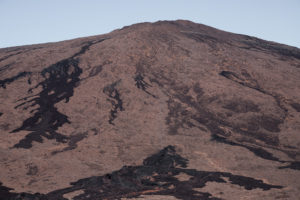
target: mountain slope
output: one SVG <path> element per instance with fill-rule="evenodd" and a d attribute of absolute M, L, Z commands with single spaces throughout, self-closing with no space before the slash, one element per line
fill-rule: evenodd
<path fill-rule="evenodd" d="M 137 24 L 102 35 L 54 43 L 0 49 L 0 130 L 1 134 L 0 147 L 1 154 L 0 195 L 4 199 L 17 199 L 21 194 L 28 199 L 119 199 L 123 198 L 168 199 L 267 199 L 295 199 L 299 196 L 300 142 L 300 49 L 251 37 L 221 31 L 207 26 L 180 20 Z"/>

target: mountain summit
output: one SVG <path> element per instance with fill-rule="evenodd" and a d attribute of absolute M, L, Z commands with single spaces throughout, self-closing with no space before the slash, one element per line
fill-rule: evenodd
<path fill-rule="evenodd" d="M 144 199 L 297 199 L 300 195 L 300 49 L 248 36 L 231 33 L 188 21 L 179 20 L 136 24 L 102 35 L 59 42 L 0 49 L 0 200 L 28 199 L 47 200 Z"/>

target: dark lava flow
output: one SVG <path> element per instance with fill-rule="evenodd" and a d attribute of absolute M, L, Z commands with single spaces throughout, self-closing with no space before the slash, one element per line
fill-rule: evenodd
<path fill-rule="evenodd" d="M 282 152 L 293 158 L 293 155 L 288 151 L 279 148 L 279 140 L 276 134 L 266 132 L 262 129 L 275 133 L 280 132 L 279 125 L 284 122 L 282 118 L 274 118 L 267 116 L 256 117 L 256 119 L 252 121 L 248 121 L 247 124 L 252 127 L 247 130 L 243 130 L 240 125 L 229 122 L 206 109 L 210 100 L 205 98 L 204 93 L 200 86 L 196 84 L 192 88 L 197 95 L 196 100 L 191 96 L 188 95 L 189 87 L 177 83 L 168 79 L 162 74 L 157 74 L 151 80 L 162 87 L 169 86 L 169 90 L 165 90 L 166 94 L 170 96 L 168 103 L 169 112 L 166 118 L 166 122 L 169 127 L 169 134 L 174 135 L 178 134 L 178 129 L 181 127 L 196 127 L 202 130 L 202 127 L 195 125 L 194 121 L 195 121 L 207 128 L 211 133 L 212 140 L 230 145 L 244 147 L 259 157 L 268 160 L 279 162 L 288 165 L 278 168 L 280 169 L 289 168 L 295 170 L 299 170 L 299 161 L 283 161 L 277 158 L 258 144 L 253 143 L 249 145 L 242 143 L 238 143 L 231 141 L 230 136 L 236 133 L 245 138 L 245 141 L 253 141 L 252 138 L 257 139 L 272 147 L 277 150 Z M 278 106 L 283 109 L 285 117 L 287 113 L 285 109 L 281 104 L 279 99 L 274 95 L 260 89 L 255 80 L 251 80 L 252 85 L 245 85 L 245 86 L 255 90 L 255 86 L 265 94 L 270 95 L 276 100 Z M 242 85 L 243 79 L 238 77 L 236 74 L 227 71 L 223 71 L 219 74 Z M 248 107 L 248 109 L 252 106 L 252 111 L 257 110 L 252 102 L 244 102 L 238 101 L 239 105 L 245 104 L 244 107 Z M 193 113 L 186 109 L 186 105 L 195 109 L 197 112 Z M 225 127 L 231 131 L 226 132 L 221 127 Z M 230 107 L 226 108 L 236 111 L 235 107 Z M 180 100 L 175 102 L 174 99 Z"/>
<path fill-rule="evenodd" d="M 252 79 L 248 73 L 245 74 L 244 77 L 240 77 L 236 74 L 234 72 L 226 71 L 221 71 L 219 74 L 224 77 L 241 85 L 255 90 L 261 93 L 272 97 L 276 102 L 278 106 L 284 113 L 285 114 L 283 119 L 281 120 L 279 120 L 278 124 L 283 123 L 284 119 L 287 117 L 288 109 L 283 105 L 282 104 L 280 98 L 277 94 L 273 94 L 264 90 L 262 87 L 260 87 L 256 80 Z"/>
<path fill-rule="evenodd" d="M 284 47 L 281 45 L 275 44 L 271 44 L 268 42 L 263 40 L 248 36 L 245 36 L 246 39 L 248 39 L 241 42 L 247 45 L 247 47 L 241 47 L 239 48 L 251 49 L 265 52 L 269 52 L 274 53 L 281 56 L 292 57 L 298 59 L 300 59 L 300 51 L 298 48 L 292 47 Z"/>
<path fill-rule="evenodd" d="M 298 112 L 300 112 L 300 104 L 298 103 L 292 103 L 291 106 Z"/>
<path fill-rule="evenodd" d="M 61 150 L 57 151 L 54 151 L 50 154 L 54 155 L 58 153 L 59 153 L 72 150 L 76 148 L 77 148 L 77 143 L 86 138 L 88 134 L 87 133 L 87 132 L 83 133 L 76 134 L 69 136 L 68 141 L 69 139 L 68 144 L 68 146 Z"/>
<path fill-rule="evenodd" d="M 0 75 L 2 73 L 10 67 L 13 63 L 9 63 L 11 64 L 8 64 L 4 66 L 0 67 Z"/>
<path fill-rule="evenodd" d="M 18 51 L 16 53 L 12 53 L 1 58 L 0 57 L 0 62 L 1 62 L 11 57 L 24 53 L 39 49 L 41 49 L 44 47 L 34 47 L 36 48 L 27 49 L 23 49 L 23 50 L 20 48 L 15 49 L 10 51 L 6 51 L 7 53 L 12 52 Z"/>
<path fill-rule="evenodd" d="M 151 87 L 151 85 L 145 81 L 143 76 L 141 74 L 137 74 L 134 79 L 136 83 L 135 84 L 137 88 L 142 90 L 153 97 L 155 98 L 157 97 L 146 90 L 148 89 L 146 88 Z"/>
<path fill-rule="evenodd" d="M 10 54 L 1 58 L 0 57 L 0 62 L 1 62 L 13 56 L 18 55 L 25 52 L 20 51 L 18 51 L 20 52 Z"/>
<path fill-rule="evenodd" d="M 31 194 L 23 193 L 19 194 L 9 192 L 9 188 L 0 185 L 0 195 L 8 200 L 15 200 L 20 199 L 17 197 L 24 197 L 21 199 L 36 200 L 67 200 L 62 195 L 77 191 L 84 191 L 72 199 L 77 200 L 114 199 L 129 198 L 137 197 L 141 195 L 164 195 L 173 196 L 179 199 L 184 199 L 197 200 L 201 199 L 206 200 L 219 199 L 206 192 L 201 192 L 194 190 L 197 188 L 203 188 L 209 182 L 216 182 L 220 183 L 238 185 L 247 190 L 257 189 L 268 190 L 275 188 L 280 189 L 282 186 L 266 184 L 262 180 L 258 180 L 250 177 L 235 175 L 225 172 L 219 172 L 199 171 L 195 169 L 187 169 L 188 160 L 176 153 L 174 146 L 167 146 L 159 152 L 145 159 L 142 166 L 125 166 L 119 170 L 103 176 L 95 176 L 79 180 L 76 182 L 71 183 L 71 187 L 53 191 L 45 195 L 39 194 Z M 176 176 L 184 174 L 190 177 L 188 180 L 181 180 Z"/>
<path fill-rule="evenodd" d="M 300 170 L 300 162 L 296 161 L 283 161 L 276 157 L 271 153 L 262 148 L 258 147 L 248 146 L 250 145 L 236 143 L 232 141 L 228 141 L 225 137 L 222 137 L 216 134 L 215 134 L 213 135 L 212 136 L 212 140 L 222 143 L 227 144 L 234 146 L 238 146 L 243 147 L 247 149 L 253 153 L 257 156 L 264 159 L 274 161 L 281 163 L 287 164 L 289 165 L 277 167 L 279 168 L 277 169 L 283 169 L 287 168 L 295 170 Z"/>
<path fill-rule="evenodd" d="M 293 161 L 295 162 L 291 161 L 293 162 L 284 161 L 280 161 L 283 162 L 288 163 L 290 164 L 286 166 L 282 166 L 278 168 L 280 169 L 284 169 L 287 168 L 296 170 L 300 170 L 300 162 L 298 161 Z"/>
<path fill-rule="evenodd" d="M 14 81 L 19 79 L 20 78 L 25 77 L 32 74 L 30 73 L 32 72 L 21 72 L 15 76 L 13 76 L 13 77 L 2 80 L 0 80 L 0 87 L 5 88 L 6 88 L 6 84 L 8 84 Z"/>
<path fill-rule="evenodd" d="M 110 85 L 106 86 L 103 90 L 103 94 L 104 92 L 109 97 L 108 101 L 110 101 L 113 107 L 110 112 L 110 116 L 108 121 L 110 125 L 111 124 L 114 125 L 113 121 L 117 116 L 118 109 L 120 111 L 124 111 L 122 99 L 120 98 L 120 94 L 118 90 L 116 88 L 117 85 L 121 80 L 115 82 Z"/>
<path fill-rule="evenodd" d="M 263 122 L 263 128 L 269 131 L 274 132 L 279 132 L 280 130 L 278 126 L 279 126 L 279 124 L 283 123 L 285 118 L 286 118 L 288 110 L 285 107 L 281 102 L 279 97 L 275 94 L 270 93 L 264 90 L 258 85 L 256 81 L 252 80 L 251 80 L 246 83 L 244 82 L 244 78 L 240 77 L 234 73 L 229 71 L 223 71 L 219 74 L 222 76 L 243 86 L 253 89 L 254 89 L 266 95 L 268 95 L 272 97 L 276 102 L 279 108 L 283 111 L 284 111 L 284 115 L 283 119 L 264 119 L 262 118 L 259 120 Z M 275 157 L 270 153 L 262 148 L 257 147 L 253 147 L 245 144 L 240 144 L 230 141 L 227 140 L 226 137 L 220 137 L 220 134 L 213 134 L 213 139 L 219 142 L 220 142 L 236 146 L 240 146 L 246 148 L 257 156 L 258 156 L 264 159 L 275 161 L 282 163 L 289 163 L 289 165 L 281 167 L 278 168 L 280 169 L 289 168 L 295 170 L 300 170 L 300 162 L 296 161 L 283 161 Z M 271 138 L 269 137 L 262 137 L 263 141 L 267 142 Z M 277 149 L 285 153 L 289 156 L 291 157 L 288 152 Z M 249 80 L 249 76 L 248 74 L 248 78 Z M 276 143 L 275 146 L 277 146 Z"/>
<path fill-rule="evenodd" d="M 13 146 L 17 148 L 31 148 L 33 140 L 34 141 L 42 143 L 44 137 L 48 139 L 54 139 L 58 142 L 63 143 L 67 142 L 68 137 L 62 134 L 57 132 L 57 129 L 66 123 L 70 123 L 67 116 L 59 112 L 55 106 L 55 104 L 63 100 L 67 103 L 74 93 L 74 89 L 78 84 L 80 80 L 79 77 L 83 70 L 79 67 L 79 60 L 78 56 L 85 53 L 89 48 L 90 46 L 103 41 L 105 39 L 94 42 L 89 42 L 82 47 L 79 52 L 68 58 L 60 61 L 42 70 L 41 74 L 44 80 L 29 90 L 29 92 L 41 86 L 42 87 L 42 91 L 36 95 L 30 96 L 19 100 L 24 102 L 15 107 L 21 107 L 25 110 L 36 105 L 40 106 L 32 111 L 34 115 L 23 122 L 22 126 L 12 131 L 13 134 L 22 130 L 31 131 L 24 138 Z"/>

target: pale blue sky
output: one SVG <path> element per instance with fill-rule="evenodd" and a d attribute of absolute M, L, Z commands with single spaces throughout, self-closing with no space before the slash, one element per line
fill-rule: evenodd
<path fill-rule="evenodd" d="M 103 34 L 124 26 L 140 22 L 153 22 L 159 20 L 168 20 L 185 19 L 215 27 L 227 31 L 254 36 L 264 39 L 294 46 L 300 47 L 300 0 L 0 0 L 0 48 L 5 47 L 58 41 L 93 35 Z"/>

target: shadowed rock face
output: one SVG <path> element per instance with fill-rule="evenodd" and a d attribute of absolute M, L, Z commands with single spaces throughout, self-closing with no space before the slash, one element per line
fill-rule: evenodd
<path fill-rule="evenodd" d="M 295 199 L 299 196 L 300 130 L 300 49 L 247 36 L 229 33 L 191 22 L 179 20 L 137 24 L 103 35 L 55 43 L 0 49 L 0 170 L 0 199 L 140 199 L 243 199 Z"/>

